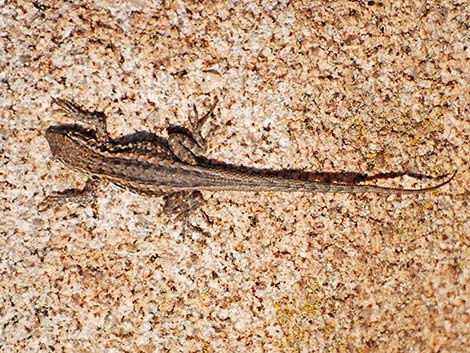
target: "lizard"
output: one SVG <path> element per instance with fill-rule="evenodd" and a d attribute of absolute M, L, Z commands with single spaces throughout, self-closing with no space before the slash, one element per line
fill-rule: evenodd
<path fill-rule="evenodd" d="M 203 156 L 206 148 L 206 142 L 201 133 L 202 126 L 213 113 L 217 100 L 203 117 L 197 119 L 197 112 L 194 105 L 196 120 L 191 122 L 191 131 L 176 125 L 168 128 L 168 139 L 149 133 L 139 133 L 112 140 L 106 129 L 106 117 L 104 113 L 96 111 L 89 111 L 66 99 L 54 98 L 53 102 L 59 106 L 62 112 L 77 122 L 72 124 L 50 125 L 44 133 L 53 156 L 67 166 L 94 176 L 86 184 L 83 190 L 71 189 L 51 195 L 42 202 L 43 209 L 53 204 L 94 199 L 96 188 L 96 179 L 103 179 L 139 194 L 164 197 L 165 203 L 164 209 L 168 212 L 187 213 L 199 207 L 203 201 L 201 191 L 258 191 L 346 193 L 417 194 L 435 190 L 449 183 L 454 177 L 456 172 L 439 184 L 425 188 L 413 189 L 387 187 L 375 185 L 302 179 L 279 174 L 266 169 L 258 169 L 221 163 L 214 163 Z"/>

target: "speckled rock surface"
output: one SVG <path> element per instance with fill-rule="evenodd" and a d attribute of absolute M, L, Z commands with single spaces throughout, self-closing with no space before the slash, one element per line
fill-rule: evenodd
<path fill-rule="evenodd" d="M 470 130 L 470 3 L 463 1 L 324 2 L 320 1 L 165 2 L 135 1 L 0 1 L 0 352 L 466 352 L 470 344 L 470 198 L 469 194 Z M 435 192 L 409 196 L 204 192 L 206 204 L 188 220 L 190 227 L 162 213 L 162 199 L 139 196 L 106 183 L 100 187 L 97 206 L 70 204 L 40 212 L 37 205 L 51 192 L 84 185 L 87 176 L 64 167 L 52 159 L 43 131 L 50 125 L 58 123 L 51 97 L 64 97 L 107 114 L 109 131 L 114 137 L 142 130 L 164 135 L 168 124 L 186 124 L 194 103 L 202 113 L 216 96 L 220 99 L 215 118 L 209 122 L 209 156 L 232 163 L 269 168 L 300 168 L 311 171 L 377 173 L 396 171 L 410 171 L 436 176 L 459 170 L 452 183 Z M 417 188 L 424 183 L 405 176 L 382 184 Z"/>

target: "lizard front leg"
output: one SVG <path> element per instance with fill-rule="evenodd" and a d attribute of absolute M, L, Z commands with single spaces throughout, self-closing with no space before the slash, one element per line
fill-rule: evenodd
<path fill-rule="evenodd" d="M 98 180 L 94 178 L 89 178 L 86 183 L 83 189 L 68 189 L 59 192 L 55 192 L 48 196 L 42 201 L 38 204 L 38 210 L 42 212 L 52 207 L 55 207 L 70 203 L 87 204 L 91 204 L 92 208 L 96 211 L 96 195 L 98 187 Z"/>
<path fill-rule="evenodd" d="M 73 119 L 74 121 L 88 125 L 92 127 L 96 132 L 96 138 L 101 142 L 108 142 L 110 139 L 107 131 L 106 116 L 103 112 L 93 111 L 88 111 L 83 108 L 75 103 L 61 98 L 53 98 L 53 103 L 57 104 L 61 108 L 60 111 L 68 117 Z"/>

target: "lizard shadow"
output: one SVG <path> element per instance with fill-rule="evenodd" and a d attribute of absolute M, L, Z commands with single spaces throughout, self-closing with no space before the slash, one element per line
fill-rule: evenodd
<path fill-rule="evenodd" d="M 409 176 L 420 180 L 434 178 L 425 174 L 415 173 L 407 171 L 378 173 L 371 175 L 364 173 L 344 171 L 336 172 L 332 172 L 320 171 L 316 172 L 293 168 L 278 170 L 266 168 L 250 167 L 242 165 L 237 165 L 214 159 L 203 156 L 196 156 L 198 163 L 205 166 L 231 171 L 249 174 L 253 174 L 271 177 L 289 178 L 293 178 L 304 181 L 314 181 L 326 183 L 332 183 L 355 184 L 362 182 L 381 179 L 391 179 L 403 176 Z M 131 149 L 140 144 L 147 145 L 146 151 L 149 151 L 149 146 L 153 146 L 157 152 L 161 155 L 162 149 L 171 156 L 172 154 L 168 146 L 168 140 L 163 137 L 147 131 L 137 131 L 137 132 L 112 139 L 111 141 L 115 147 L 119 146 L 121 150 Z M 191 134 L 186 128 L 176 125 L 172 125 L 166 129 L 170 133 L 182 133 L 191 136 Z"/>

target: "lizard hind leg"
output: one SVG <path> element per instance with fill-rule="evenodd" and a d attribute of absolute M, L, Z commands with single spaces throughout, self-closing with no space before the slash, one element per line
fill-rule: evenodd
<path fill-rule="evenodd" d="M 204 200 L 200 191 L 185 190 L 172 193 L 164 197 L 164 212 L 169 216 L 178 222 L 182 222 L 183 231 L 182 235 L 184 240 L 188 233 L 193 233 L 209 237 L 209 236 L 200 226 L 193 224 L 190 220 L 191 216 L 195 211 L 202 216 L 206 223 L 210 223 L 209 217 L 200 207 L 204 201 Z M 193 236 L 190 237 L 194 240 Z"/>
<path fill-rule="evenodd" d="M 206 150 L 206 142 L 201 133 L 202 127 L 209 117 L 213 116 L 213 112 L 218 101 L 217 97 L 207 113 L 203 117 L 199 118 L 195 104 L 193 106 L 194 112 L 194 116 L 189 118 L 191 125 L 191 130 L 178 126 L 171 126 L 168 130 L 168 146 L 176 158 L 185 163 L 194 165 L 199 164 Z"/>
<path fill-rule="evenodd" d="M 191 123 L 192 133 L 194 139 L 201 148 L 205 151 L 206 147 L 206 142 L 205 138 L 201 135 L 202 128 L 206 121 L 211 117 L 213 117 L 215 108 L 218 103 L 218 97 L 215 97 L 214 101 L 205 115 L 200 118 L 197 110 L 196 105 L 193 104 L 194 115 L 189 117 L 190 123 Z"/>
<path fill-rule="evenodd" d="M 200 206 L 205 202 L 200 191 L 183 190 L 185 191 L 178 191 L 164 196 L 164 212 L 169 215 L 176 216 L 176 220 L 180 220 L 187 217 L 190 213 L 200 208 Z"/>

